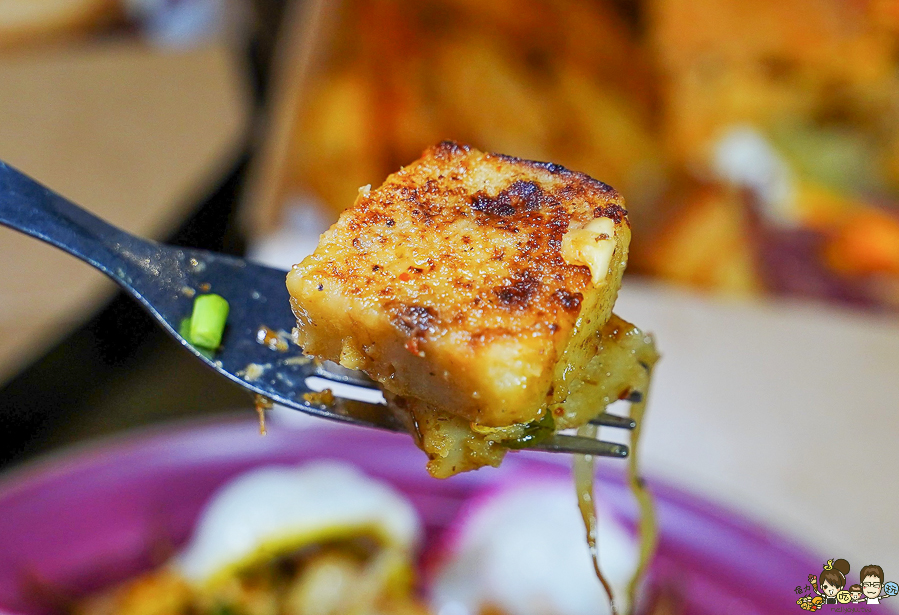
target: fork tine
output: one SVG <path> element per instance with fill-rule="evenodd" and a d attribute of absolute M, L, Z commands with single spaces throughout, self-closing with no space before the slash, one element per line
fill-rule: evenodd
<path fill-rule="evenodd" d="M 403 432 L 409 431 L 382 405 L 352 400 L 344 398 L 335 398 L 333 403 L 327 406 L 321 406 L 314 404 L 292 402 L 292 406 L 320 416 L 358 425 Z M 556 434 L 540 442 L 522 449 L 549 452 L 583 454 L 595 456 L 623 458 L 628 457 L 629 449 L 627 445 L 603 441 L 585 437 Z"/>
<path fill-rule="evenodd" d="M 631 430 L 635 429 L 637 424 L 634 419 L 627 417 L 623 417 L 604 412 L 588 422 L 594 425 L 621 428 Z"/>
<path fill-rule="evenodd" d="M 331 361 L 324 361 L 315 365 L 314 375 L 335 382 L 352 385 L 373 390 L 380 390 L 379 384 L 361 372 L 345 368 Z M 636 428 L 637 423 L 634 419 L 605 412 L 598 415 L 589 422 L 594 425 L 632 430 Z M 643 397 L 639 392 L 635 392 L 627 400 L 632 401 L 639 401 Z"/>
<path fill-rule="evenodd" d="M 331 361 L 324 361 L 316 364 L 313 375 L 335 382 L 352 385 L 368 389 L 376 390 L 380 390 L 379 384 L 361 372 L 345 368 Z"/>
<path fill-rule="evenodd" d="M 285 405 L 301 411 L 321 417 L 365 427 L 370 427 L 404 433 L 409 433 L 406 428 L 384 405 L 338 397 L 334 397 L 332 402 L 325 405 L 304 400 L 300 401 L 291 400 Z"/>
<path fill-rule="evenodd" d="M 594 456 L 624 458 L 628 456 L 629 450 L 627 445 L 602 441 L 591 438 L 556 434 L 527 449 L 537 451 L 582 454 Z"/>

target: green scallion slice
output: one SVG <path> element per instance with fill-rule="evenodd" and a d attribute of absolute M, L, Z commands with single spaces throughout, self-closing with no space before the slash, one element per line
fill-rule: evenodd
<path fill-rule="evenodd" d="M 188 341 L 196 346 L 209 349 L 217 349 L 220 345 L 229 311 L 229 303 L 222 297 L 215 294 L 207 294 L 196 297 L 190 321 Z"/>

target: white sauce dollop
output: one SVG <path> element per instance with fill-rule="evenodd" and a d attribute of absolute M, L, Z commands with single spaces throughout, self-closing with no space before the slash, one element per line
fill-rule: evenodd
<path fill-rule="evenodd" d="M 726 130 L 714 145 L 713 166 L 715 173 L 722 179 L 735 185 L 752 190 L 758 197 L 763 212 L 769 221 L 786 226 L 795 226 L 798 221 L 794 205 L 796 197 L 795 179 L 789 165 L 768 140 L 754 127 L 747 125 L 735 125 Z"/>
<path fill-rule="evenodd" d="M 352 534 L 353 529 L 377 529 L 390 546 L 411 553 L 420 540 L 422 530 L 416 511 L 406 499 L 388 486 L 362 474 L 351 466 L 335 462 L 321 462 L 298 467 L 266 467 L 243 474 L 226 485 L 215 495 L 202 514 L 190 543 L 176 559 L 175 565 L 184 577 L 196 583 L 206 582 L 217 573 L 250 557 L 267 544 L 288 544 L 293 539 L 323 537 L 330 529 L 340 533 L 338 537 Z"/>
<path fill-rule="evenodd" d="M 437 615 L 476 615 L 482 605 L 490 604 L 517 615 L 597 615 L 610 612 L 608 602 L 594 571 L 573 487 L 569 482 L 522 485 L 500 493 L 475 510 L 463 526 L 448 563 L 439 570 L 432 591 L 432 605 Z M 624 602 L 626 586 L 638 560 L 638 544 L 622 527 L 600 509 L 598 541 L 603 572 L 613 586 L 620 612 L 626 612 Z"/>

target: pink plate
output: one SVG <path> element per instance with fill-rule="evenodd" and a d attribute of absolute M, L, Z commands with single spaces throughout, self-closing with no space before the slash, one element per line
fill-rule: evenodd
<path fill-rule="evenodd" d="M 322 457 L 352 462 L 368 474 L 388 481 L 410 498 L 425 520 L 429 545 L 439 544 L 440 536 L 469 497 L 512 475 L 567 475 L 568 469 L 544 455 L 521 453 L 510 455 L 500 470 L 486 469 L 441 481 L 430 478 L 424 470 L 424 457 L 404 435 L 328 426 L 302 431 L 274 425 L 266 437 L 259 437 L 256 422 L 242 418 L 168 427 L 86 446 L 41 460 L 6 476 L 0 483 L 0 610 L 30 614 L 45 612 L 53 597 L 76 594 L 124 579 L 151 566 L 161 550 L 176 548 L 186 540 L 202 507 L 214 490 L 234 475 L 263 464 L 296 464 Z M 650 482 L 658 501 L 661 541 L 650 578 L 651 593 L 677 594 L 685 605 L 683 612 L 708 614 L 798 612 L 794 588 L 819 569 L 822 559 L 805 553 L 785 539 L 720 508 L 656 482 Z M 633 524 L 635 510 L 620 475 L 612 470 L 600 471 L 600 494 L 626 524 Z"/>

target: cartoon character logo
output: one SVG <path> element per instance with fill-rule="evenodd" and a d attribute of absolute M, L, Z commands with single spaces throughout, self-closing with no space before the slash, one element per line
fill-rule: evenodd
<path fill-rule="evenodd" d="M 807 595 L 797 600 L 797 603 L 802 609 L 810 611 L 815 611 L 821 608 L 821 606 L 823 603 L 823 599 L 819 596 L 814 597 Z"/>
<path fill-rule="evenodd" d="M 850 570 L 850 565 L 846 559 L 831 559 L 824 565 L 821 573 L 817 577 L 811 573 L 808 578 L 815 593 L 822 597 L 824 604 L 839 604 L 837 597 L 840 592 L 844 590 L 846 583 L 846 576 Z"/>
<path fill-rule="evenodd" d="M 876 565 L 866 565 L 859 572 L 859 582 L 845 589 L 850 566 L 846 559 L 830 559 L 822 568 L 820 575 L 809 574 L 808 579 L 810 586 L 797 586 L 794 591 L 798 594 L 807 593 L 796 601 L 803 610 L 817 611 L 827 604 L 844 604 L 855 603 L 878 604 L 884 599 L 899 595 L 899 584 L 892 582 L 885 582 L 883 569 Z"/>
<path fill-rule="evenodd" d="M 891 597 L 899 594 L 899 586 L 894 582 L 884 582 L 884 574 L 882 568 L 877 565 L 866 565 L 861 570 L 859 574 L 864 600 L 867 604 L 879 604 L 881 600 Z"/>

